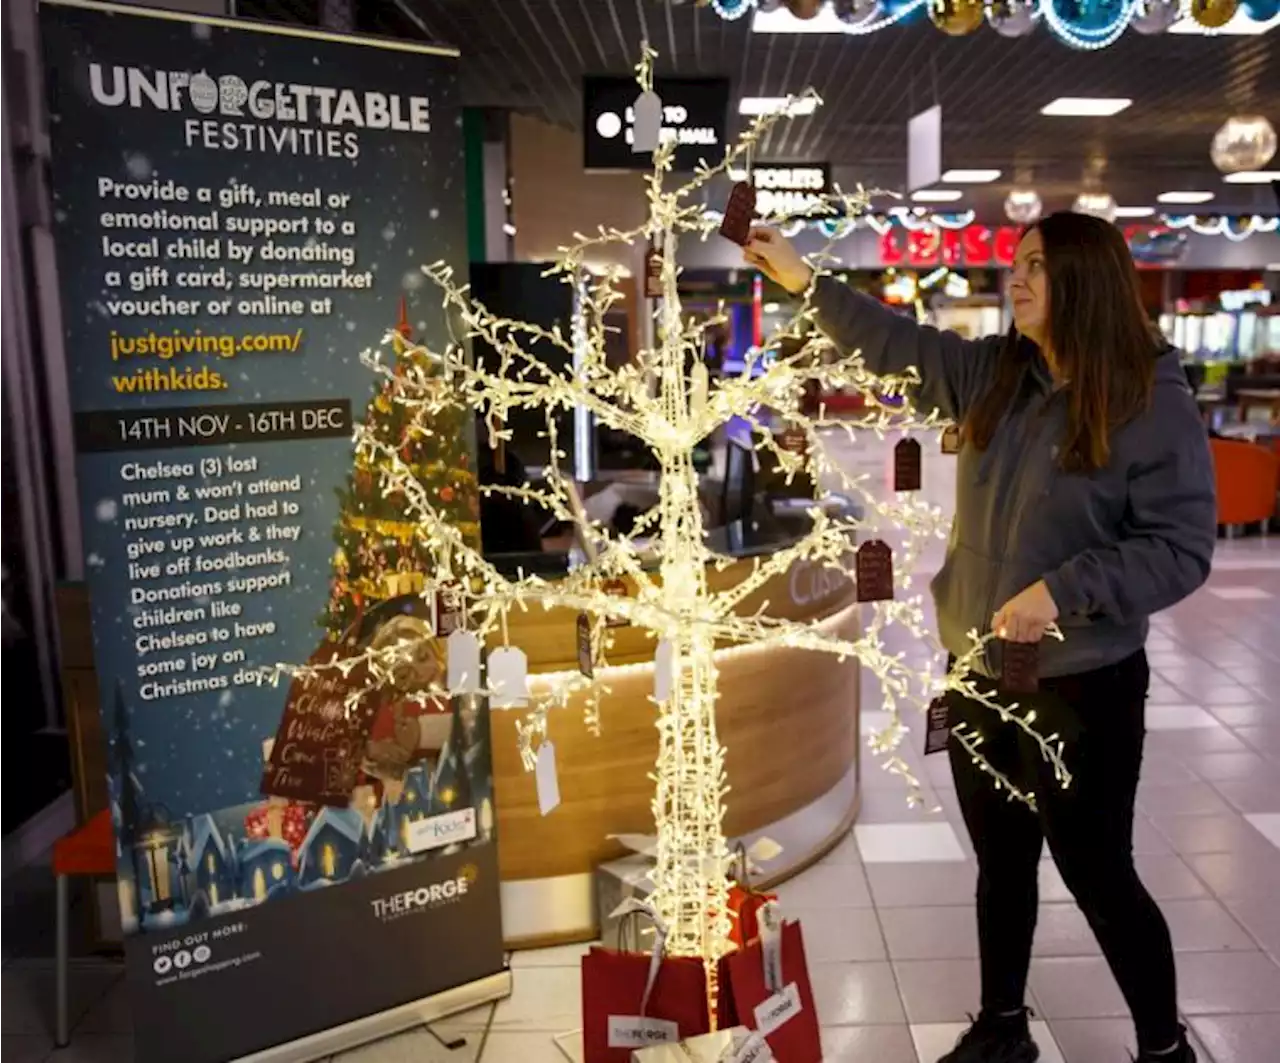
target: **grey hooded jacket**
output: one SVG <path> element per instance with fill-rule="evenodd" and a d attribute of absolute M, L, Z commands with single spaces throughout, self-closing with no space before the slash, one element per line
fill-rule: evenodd
<path fill-rule="evenodd" d="M 941 641 L 952 654 L 969 650 L 968 631 L 989 632 L 993 614 L 1013 596 L 1043 578 L 1059 610 L 1064 641 L 1043 640 L 1038 661 L 1041 677 L 1075 674 L 1116 663 L 1144 646 L 1150 616 L 1186 597 L 1203 583 L 1209 573 L 1216 536 L 1216 507 L 1212 464 L 1205 430 L 1174 349 L 1158 356 L 1153 400 L 1142 414 L 1113 432 L 1109 465 L 1091 474 L 1064 472 L 1057 455 L 1065 427 L 1066 405 L 1037 349 L 1030 343 L 1022 383 L 989 448 L 983 453 L 966 443 L 959 454 L 956 511 L 944 565 L 932 584 Z M 1003 336 L 969 342 L 955 334 L 921 326 L 827 276 L 815 285 L 814 304 L 818 326 L 844 354 L 859 350 L 868 369 L 881 376 L 916 367 L 922 380 L 913 399 L 921 413 L 937 408 L 944 417 L 959 421 L 992 384 Z M 999 642 L 991 642 L 983 668 L 992 677 L 1000 676 Z"/>

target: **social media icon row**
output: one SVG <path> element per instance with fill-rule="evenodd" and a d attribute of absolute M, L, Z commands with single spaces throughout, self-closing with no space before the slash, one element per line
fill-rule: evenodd
<path fill-rule="evenodd" d="M 174 969 L 182 970 L 190 966 L 193 962 L 200 964 L 207 962 L 211 955 L 211 949 L 206 945 L 199 945 L 192 951 L 180 950 L 170 955 L 166 954 L 156 958 L 152 966 L 156 974 L 165 975 Z"/>

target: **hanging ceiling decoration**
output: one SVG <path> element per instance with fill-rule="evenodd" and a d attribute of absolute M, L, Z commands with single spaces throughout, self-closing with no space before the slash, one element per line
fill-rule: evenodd
<path fill-rule="evenodd" d="M 1034 189 L 1024 188 L 1015 188 L 1009 192 L 1004 204 L 1005 214 L 1009 221 L 1021 225 L 1030 225 L 1040 218 L 1043 208 L 1043 204 L 1040 196 Z"/>
<path fill-rule="evenodd" d="M 1113 196 L 1104 192 L 1084 192 L 1077 196 L 1072 208 L 1073 212 L 1094 216 L 1113 223 L 1117 215 L 1117 205 Z"/>
<path fill-rule="evenodd" d="M 1227 174 L 1262 170 L 1277 153 L 1277 134 L 1270 121 L 1260 115 L 1240 115 L 1229 118 L 1218 131 L 1211 142 L 1210 157 L 1220 172 Z"/>
<path fill-rule="evenodd" d="M 882 30 L 915 14 L 926 15 L 943 34 L 960 37 L 978 31 L 984 19 L 1000 35 L 1011 38 L 1029 35 L 1042 20 L 1052 33 L 1068 45 L 1083 50 L 1096 50 L 1114 43 L 1130 28 L 1142 35 L 1164 34 L 1187 15 L 1207 31 L 1220 30 L 1239 15 L 1250 22 L 1271 23 L 1280 15 L 1280 0 L 697 0 L 727 20 L 736 20 L 755 12 L 779 18 L 792 17 L 806 22 L 829 21 L 828 31 L 858 36 Z"/>

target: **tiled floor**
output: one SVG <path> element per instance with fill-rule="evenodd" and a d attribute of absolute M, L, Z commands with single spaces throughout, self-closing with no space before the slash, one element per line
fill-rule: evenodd
<path fill-rule="evenodd" d="M 1266 1063 L 1280 1059 L 1280 540 L 1223 543 L 1208 588 L 1154 621 L 1149 648 L 1154 672 L 1135 842 L 1140 872 L 1169 918 L 1178 956 L 1181 1008 L 1205 1062 Z M 867 776 L 861 824 L 823 862 L 780 889 L 784 904 L 804 925 L 828 1060 L 884 1063 L 931 1063 L 949 1047 L 977 1001 L 977 944 L 971 908 L 975 868 L 943 762 L 911 756 L 936 812 L 908 810 L 899 782 L 876 772 Z M 48 876 L 36 868 L 4 881 L 3 1063 L 113 1063 L 131 1058 L 130 1019 L 118 967 L 86 959 L 73 975 L 75 1034 L 71 1049 L 52 1054 L 48 1035 L 51 989 Z M 1042 1059 L 1056 1063 L 1123 1063 L 1132 1039 L 1122 1000 L 1091 935 L 1050 861 L 1042 864 L 1042 908 L 1030 978 Z M 578 1026 L 578 947 L 514 955 L 515 991 L 510 1001 L 445 1022 L 446 1032 L 468 1036 L 468 1048 L 450 1054 L 420 1030 L 340 1056 L 341 1063 L 559 1062 L 552 1035 Z"/>

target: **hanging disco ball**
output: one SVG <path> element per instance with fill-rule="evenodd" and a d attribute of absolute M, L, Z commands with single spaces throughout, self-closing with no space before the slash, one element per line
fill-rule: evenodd
<path fill-rule="evenodd" d="M 1241 6 L 1244 10 L 1247 17 L 1254 22 L 1268 22 L 1280 14 L 1280 0 L 1242 0 Z"/>
<path fill-rule="evenodd" d="M 1117 212 L 1117 205 L 1114 197 L 1107 193 L 1100 193 L 1088 192 L 1079 194 L 1072 208 L 1073 212 L 1097 217 L 1109 222 L 1114 222 Z"/>
<path fill-rule="evenodd" d="M 848 25 L 856 26 L 875 20 L 884 14 L 879 0 L 834 0 L 833 9 L 838 20 Z"/>
<path fill-rule="evenodd" d="M 709 0 L 713 9 L 722 18 L 729 21 L 736 20 L 746 14 L 753 7 L 753 0 Z"/>
<path fill-rule="evenodd" d="M 1008 38 L 1018 38 L 1026 35 L 1033 30 L 1040 16 L 1038 0 L 988 0 L 986 8 L 986 20 L 1002 36 Z"/>
<path fill-rule="evenodd" d="M 929 0 L 928 10 L 929 18 L 938 29 L 950 36 L 964 36 L 973 32 L 981 26 L 984 18 L 982 0 Z"/>
<path fill-rule="evenodd" d="M 1211 158 L 1217 168 L 1224 174 L 1262 170 L 1277 152 L 1277 135 L 1275 129 L 1265 117 L 1258 115 L 1246 115 L 1229 118 L 1214 136 L 1210 149 Z"/>
<path fill-rule="evenodd" d="M 1136 0 L 1130 24 L 1134 30 L 1143 35 L 1159 35 L 1167 31 L 1181 16 L 1182 0 Z"/>
<path fill-rule="evenodd" d="M 1203 27 L 1209 29 L 1218 29 L 1226 25 L 1236 15 L 1239 5 L 1238 0 L 1191 0 L 1190 11 L 1192 18 Z"/>
<path fill-rule="evenodd" d="M 1032 189 L 1012 189 L 1006 198 L 1004 205 L 1006 217 L 1012 222 L 1019 225 L 1031 225 L 1040 218 L 1043 208 L 1041 197 Z"/>
<path fill-rule="evenodd" d="M 820 13 L 824 0 L 785 0 L 786 6 L 795 17 L 802 20 L 809 20 L 814 18 Z"/>

